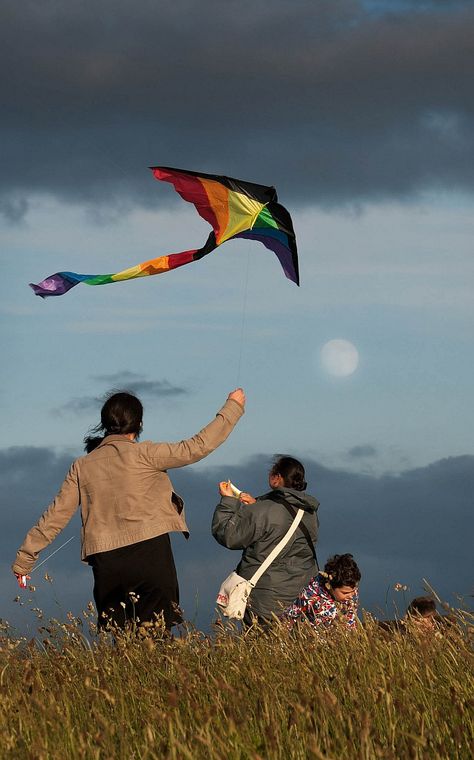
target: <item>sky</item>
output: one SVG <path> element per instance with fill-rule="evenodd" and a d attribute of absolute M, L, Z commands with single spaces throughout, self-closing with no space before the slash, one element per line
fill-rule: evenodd
<path fill-rule="evenodd" d="M 265 492 L 267 471 L 275 453 L 291 453 L 307 466 L 309 489 L 321 501 L 318 557 L 322 563 L 331 553 L 352 551 L 362 569 L 361 601 L 367 609 L 391 614 L 407 600 L 392 590 L 395 583 L 408 585 L 407 597 L 422 593 L 424 577 L 453 605 L 472 594 L 472 488 L 474 477 L 473 338 L 474 38 L 474 9 L 471 2 L 366 2 L 351 0 L 200 2 L 145 2 L 17 3 L 1 0 L 0 240 L 0 304 L 2 337 L 0 470 L 3 488 L 0 614 L 24 631 L 36 626 L 31 606 L 43 606 L 48 614 L 82 608 L 91 597 L 90 569 L 80 563 L 77 518 L 55 542 L 51 551 L 74 534 L 76 538 L 38 571 L 35 593 L 14 604 L 17 588 L 8 568 L 24 535 L 54 496 L 89 427 L 97 423 L 104 393 L 113 388 L 134 390 L 145 402 L 144 439 L 179 440 L 193 435 L 213 417 L 231 389 L 242 384 L 248 396 L 247 413 L 226 443 L 203 462 L 170 475 L 186 502 L 191 540 L 173 537 L 185 613 L 203 628 L 212 620 L 213 591 L 239 558 L 218 546 L 209 535 L 218 481 L 226 477 L 256 494 Z M 156 182 L 147 166 L 164 165 L 228 175 L 277 187 L 280 202 L 291 211 L 298 242 L 301 288 L 284 278 L 275 255 L 250 240 L 229 242 L 199 262 L 164 275 L 94 288 L 79 286 L 61 298 L 41 300 L 27 286 L 61 270 L 94 273 L 113 272 L 160 255 L 202 246 L 209 226 L 164 183 Z M 351 375 L 332 375 L 321 358 L 324 345 L 337 339 L 351 342 L 359 361 Z M 55 577 L 54 585 L 43 580 L 43 569 Z"/>

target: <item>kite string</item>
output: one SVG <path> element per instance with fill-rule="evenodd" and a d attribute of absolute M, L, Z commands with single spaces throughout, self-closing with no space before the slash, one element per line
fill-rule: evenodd
<path fill-rule="evenodd" d="M 236 387 L 240 387 L 241 368 L 243 352 L 243 347 L 245 327 L 248 295 L 248 287 L 250 263 L 250 247 L 248 244 L 247 249 L 247 256 L 246 269 L 244 281 L 244 288 L 243 301 L 242 314 L 241 327 L 240 342 L 238 363 L 237 372 L 237 382 Z"/>
<path fill-rule="evenodd" d="M 57 553 L 75 538 L 75 536 L 71 536 L 71 537 L 54 551 L 50 554 L 41 562 L 35 566 L 31 572 L 35 572 L 38 568 L 45 564 L 49 559 Z"/>

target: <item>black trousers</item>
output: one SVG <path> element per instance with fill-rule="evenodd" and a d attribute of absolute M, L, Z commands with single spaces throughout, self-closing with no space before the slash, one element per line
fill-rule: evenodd
<path fill-rule="evenodd" d="M 103 629 L 109 623 L 122 628 L 134 623 L 152 622 L 162 614 L 167 629 L 182 621 L 179 605 L 179 590 L 176 570 L 169 535 L 165 534 L 141 542 L 109 551 L 91 555 L 88 559 L 94 573 L 94 598 L 98 614 L 98 626 Z"/>

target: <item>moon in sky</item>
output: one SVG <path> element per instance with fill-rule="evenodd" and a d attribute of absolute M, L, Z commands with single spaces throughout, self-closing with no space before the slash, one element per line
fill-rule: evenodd
<path fill-rule="evenodd" d="M 359 360 L 359 355 L 357 349 L 350 341 L 343 339 L 333 339 L 326 343 L 321 350 L 321 360 L 323 366 L 330 375 L 341 377 L 348 376 L 354 373 L 358 366 Z"/>

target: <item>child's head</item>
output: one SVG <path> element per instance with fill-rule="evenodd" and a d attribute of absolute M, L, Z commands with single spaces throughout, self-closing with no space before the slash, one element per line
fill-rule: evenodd
<path fill-rule="evenodd" d="M 407 618 L 411 621 L 424 628 L 435 628 L 435 620 L 437 616 L 437 612 L 435 602 L 431 597 L 425 596 L 421 596 L 413 599 L 408 606 L 407 611 Z"/>
<path fill-rule="evenodd" d="M 351 554 L 344 554 L 342 555 L 335 555 L 326 562 L 324 569 L 324 574 L 328 579 L 326 585 L 330 593 L 337 602 L 346 601 L 352 598 L 361 578 L 361 574 L 359 569 Z"/>

